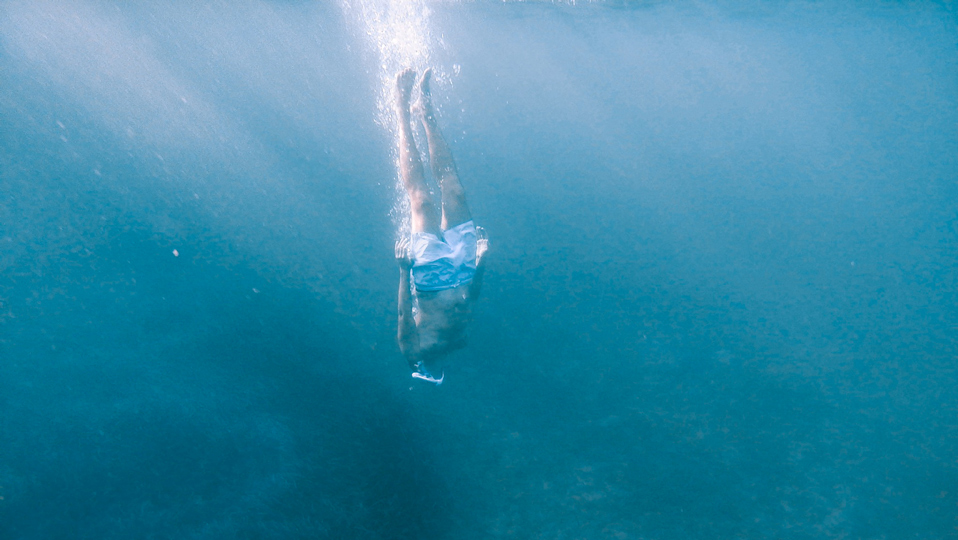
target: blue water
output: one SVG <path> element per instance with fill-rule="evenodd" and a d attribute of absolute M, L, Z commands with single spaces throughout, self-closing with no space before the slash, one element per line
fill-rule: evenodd
<path fill-rule="evenodd" d="M 451 2 L 406 2 L 419 18 L 374 19 L 400 10 L 396 1 L 144 3 L 12 0 L 0 4 L 0 539 L 256 538 L 477 539 L 954 538 L 958 533 L 958 15 L 952 2 Z M 413 380 L 395 344 L 396 283 L 393 243 L 403 228 L 387 103 L 389 74 L 406 60 L 437 69 L 436 95 L 474 216 L 491 236 L 488 269 L 468 347 L 451 358 L 441 388 Z M 405 37 L 410 53 L 382 36 Z"/>

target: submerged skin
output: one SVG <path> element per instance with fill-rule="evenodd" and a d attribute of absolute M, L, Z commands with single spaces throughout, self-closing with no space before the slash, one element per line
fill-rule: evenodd
<path fill-rule="evenodd" d="M 421 99 L 415 108 L 426 132 L 432 171 L 441 188 L 441 206 L 437 206 L 426 185 L 421 157 L 413 139 L 411 122 L 413 111 L 410 100 L 416 77 L 414 70 L 408 69 L 396 75 L 396 110 L 399 121 L 399 143 L 400 175 L 410 201 L 411 215 L 411 233 L 426 232 L 442 237 L 442 231 L 466 222 L 472 219 L 451 153 L 439 129 L 431 100 L 430 87 L 431 70 L 427 69 L 420 80 Z M 417 291 L 418 312 L 413 316 L 412 307 L 411 259 L 408 238 L 396 243 L 396 256 L 400 269 L 398 343 L 412 370 L 441 374 L 441 358 L 466 345 L 466 328 L 471 319 L 472 307 L 480 292 L 484 267 L 482 256 L 487 248 L 486 238 L 479 238 L 477 245 L 477 267 L 475 277 L 469 282 L 454 288 L 431 292 Z"/>

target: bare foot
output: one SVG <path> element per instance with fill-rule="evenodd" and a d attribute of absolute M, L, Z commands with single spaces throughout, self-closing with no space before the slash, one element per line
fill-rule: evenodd
<path fill-rule="evenodd" d="M 423 98 L 429 100 L 431 97 L 431 92 L 430 87 L 432 72 L 432 68 L 427 68 L 423 73 L 419 81 L 421 93 Z"/>
<path fill-rule="evenodd" d="M 401 112 L 407 111 L 413 86 L 416 80 L 416 71 L 410 68 L 407 68 L 396 75 L 397 107 Z"/>
<path fill-rule="evenodd" d="M 425 121 L 431 124 L 435 124 L 435 114 L 431 99 L 431 86 L 432 68 L 427 68 L 423 73 L 419 81 L 420 91 L 420 98 L 413 107 L 414 113 L 421 115 Z"/>

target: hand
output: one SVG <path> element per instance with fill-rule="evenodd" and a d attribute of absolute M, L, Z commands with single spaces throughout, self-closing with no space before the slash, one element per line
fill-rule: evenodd
<path fill-rule="evenodd" d="M 396 242 L 395 247 L 395 256 L 398 264 L 401 270 L 407 271 L 412 267 L 413 263 L 410 251 L 410 241 L 408 237 L 404 237 Z"/>
<path fill-rule="evenodd" d="M 481 258 L 485 254 L 488 249 L 489 242 L 484 228 L 476 226 L 477 240 L 477 260 Z"/>

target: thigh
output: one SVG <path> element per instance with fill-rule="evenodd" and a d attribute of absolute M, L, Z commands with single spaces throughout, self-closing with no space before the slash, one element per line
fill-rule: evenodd
<path fill-rule="evenodd" d="M 410 194 L 411 228 L 412 233 L 429 233 L 439 236 L 441 233 L 442 222 L 439 210 L 428 195 Z"/>
<path fill-rule="evenodd" d="M 472 220 L 471 213 L 467 204 L 463 190 L 458 186 L 455 188 L 443 190 L 442 211 L 442 229 L 446 230 Z"/>

